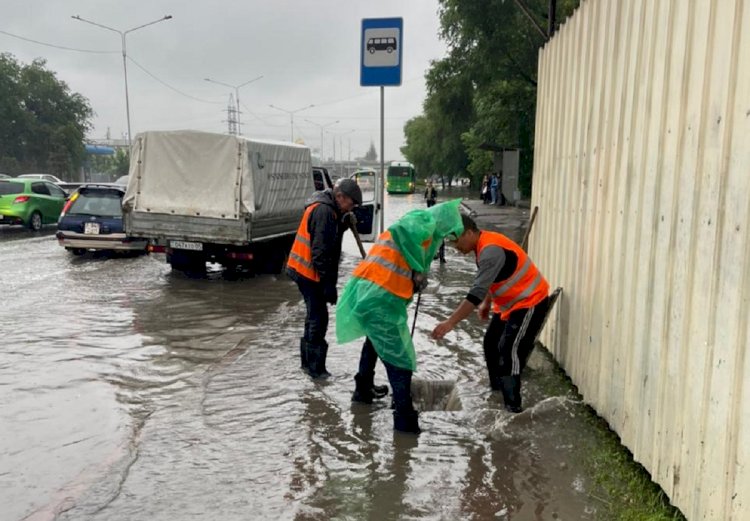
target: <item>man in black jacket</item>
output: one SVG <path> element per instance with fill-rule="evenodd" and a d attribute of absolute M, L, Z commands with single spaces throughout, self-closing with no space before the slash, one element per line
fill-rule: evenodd
<path fill-rule="evenodd" d="M 355 207 L 362 204 L 362 191 L 353 179 L 340 179 L 332 189 L 315 192 L 306 205 L 306 209 L 299 226 L 287 265 L 287 273 L 297 284 L 306 304 L 306 313 L 304 333 L 300 343 L 301 366 L 312 378 L 326 378 L 330 375 L 325 366 L 328 348 L 325 338 L 329 319 L 327 304 L 335 305 L 337 301 L 337 281 L 343 234 L 349 226 L 348 213 Z"/>

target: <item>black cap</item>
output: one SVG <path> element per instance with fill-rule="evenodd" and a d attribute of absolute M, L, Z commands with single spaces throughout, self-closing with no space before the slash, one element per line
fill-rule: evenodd
<path fill-rule="evenodd" d="M 362 192 L 356 181 L 352 179 L 344 178 L 337 181 L 334 187 L 334 191 L 338 191 L 351 198 L 357 206 L 362 205 Z"/>

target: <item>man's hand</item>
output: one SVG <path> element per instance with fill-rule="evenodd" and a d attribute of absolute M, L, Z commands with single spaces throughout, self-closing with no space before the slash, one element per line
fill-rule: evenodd
<path fill-rule="evenodd" d="M 337 289 L 335 285 L 331 284 L 328 284 L 323 287 L 323 293 L 325 301 L 333 305 L 337 304 Z"/>
<path fill-rule="evenodd" d="M 416 271 L 412 271 L 412 279 L 414 292 L 421 292 L 427 287 L 428 283 L 428 278 L 426 273 L 421 273 Z"/>
<path fill-rule="evenodd" d="M 453 329 L 453 325 L 447 320 L 438 324 L 433 330 L 431 334 L 431 338 L 438 340 L 442 339 L 445 335 Z"/>
<path fill-rule="evenodd" d="M 489 302 L 485 300 L 478 306 L 477 310 L 477 314 L 480 319 L 486 322 L 489 318 L 490 307 L 491 307 Z"/>

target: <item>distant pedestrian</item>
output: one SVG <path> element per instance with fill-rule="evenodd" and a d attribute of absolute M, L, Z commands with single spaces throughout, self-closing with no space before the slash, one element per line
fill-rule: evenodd
<path fill-rule="evenodd" d="M 437 196 L 437 190 L 433 185 L 432 181 L 428 181 L 427 187 L 424 194 L 424 198 L 426 201 L 428 209 L 436 204 Z M 441 244 L 436 255 L 435 254 L 435 259 L 439 259 L 440 263 L 446 263 L 445 252 L 445 245 L 444 241 L 441 241 Z"/>
<path fill-rule="evenodd" d="M 487 204 L 490 200 L 490 189 L 489 176 L 485 175 L 482 181 L 480 191 L 480 197 L 482 200 L 483 204 Z"/>
<path fill-rule="evenodd" d="M 498 178 L 494 173 L 490 177 L 490 184 L 491 202 L 492 206 L 497 204 L 498 187 L 499 185 Z"/>
<path fill-rule="evenodd" d="M 450 316 L 435 327 L 432 333 L 433 339 L 441 339 L 476 308 L 481 320 L 487 320 L 491 310 L 492 316 L 484 337 L 483 347 L 491 388 L 502 392 L 506 409 L 511 412 L 521 412 L 521 374 L 532 351 L 536 337 L 542 326 L 549 306 L 549 285 L 539 270 L 519 245 L 502 234 L 479 229 L 470 217 L 462 215 L 463 233 L 451 241 L 462 254 L 475 253 L 478 270 L 472 287 L 466 297 Z"/>
<path fill-rule="evenodd" d="M 306 305 L 306 312 L 304 332 L 300 342 L 301 367 L 313 378 L 326 378 L 331 375 L 326 368 L 328 344 L 325 338 L 329 320 L 327 304 L 337 304 L 337 281 L 343 234 L 349 226 L 349 221 L 343 217 L 354 208 L 362 203 L 362 191 L 353 179 L 340 179 L 332 189 L 315 192 L 308 202 L 297 232 L 288 260 L 287 271 L 291 279 L 297 283 Z"/>

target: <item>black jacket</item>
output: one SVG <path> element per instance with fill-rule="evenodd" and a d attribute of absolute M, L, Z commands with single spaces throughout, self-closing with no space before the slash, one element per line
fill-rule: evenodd
<path fill-rule="evenodd" d="M 315 192 L 306 203 L 306 208 L 312 204 L 319 203 L 309 215 L 308 228 L 311 239 L 312 262 L 315 269 L 319 275 L 321 284 L 335 287 L 338 276 L 338 270 L 341 253 L 343 235 L 349 224 L 344 224 L 341 213 L 337 206 L 331 189 Z M 288 269 L 290 276 L 295 281 L 299 276 L 294 270 Z"/>

